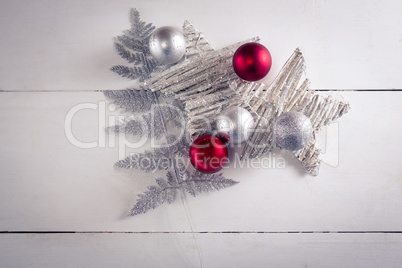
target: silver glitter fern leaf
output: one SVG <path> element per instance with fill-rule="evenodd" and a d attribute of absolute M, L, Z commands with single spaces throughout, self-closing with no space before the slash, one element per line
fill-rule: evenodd
<path fill-rule="evenodd" d="M 190 180 L 183 181 L 181 184 L 185 191 L 191 195 L 195 197 L 199 193 L 207 193 L 213 191 L 220 190 L 224 188 L 232 186 L 239 182 L 223 177 L 222 173 L 216 174 L 206 174 L 200 173 L 195 171 L 195 172 L 191 174 Z"/>
<path fill-rule="evenodd" d="M 129 213 L 133 216 L 144 213 L 165 203 L 172 203 L 180 192 L 182 196 L 186 192 L 192 196 L 196 196 L 201 193 L 219 190 L 239 183 L 226 178 L 221 174 L 203 174 L 197 171 L 190 172 L 182 162 L 188 163 L 189 158 L 188 154 L 191 141 L 186 139 L 187 135 L 183 135 L 179 140 L 173 135 L 168 135 L 168 127 L 184 129 L 189 118 L 186 107 L 187 102 L 202 92 L 194 94 L 192 98 L 186 89 L 180 92 L 173 90 L 162 90 L 158 92 L 153 92 L 146 83 L 140 89 L 112 90 L 104 91 L 105 96 L 115 105 L 131 115 L 123 120 L 119 125 L 110 127 L 112 131 L 142 136 L 146 136 L 158 139 L 165 136 L 168 146 L 154 149 L 155 150 L 132 154 L 114 165 L 119 168 L 128 168 L 140 170 L 146 172 L 153 172 L 159 170 L 166 170 L 166 178 L 156 178 L 156 185 L 151 186 L 143 193 L 139 195 L 136 203 Z M 162 72 L 168 69 L 178 69 L 174 66 L 161 65 L 151 57 L 148 47 L 149 36 L 155 28 L 151 23 L 147 24 L 140 19 L 139 11 L 132 9 L 130 14 L 131 28 L 125 31 L 123 35 L 118 36 L 115 45 L 116 52 L 132 66 L 115 65 L 110 70 L 129 79 L 137 79 L 141 82 L 145 81 L 152 77 L 152 73 Z M 186 48 L 185 61 L 200 59 L 205 54 L 214 53 L 214 49 L 200 32 L 190 23 L 186 21 L 183 26 L 183 30 L 186 41 Z M 219 81 L 213 82 L 213 88 L 209 85 L 212 79 L 208 77 L 202 83 L 202 87 L 207 87 L 211 92 L 219 89 Z M 189 83 L 198 83 L 198 71 L 194 68 L 195 76 L 186 78 Z M 175 96 L 173 103 L 168 100 L 163 103 L 158 102 L 160 97 L 164 98 Z M 218 52 L 211 61 L 219 60 Z M 222 71 L 220 67 L 214 66 L 218 73 Z M 220 80 L 220 73 L 213 80 Z M 204 70 L 207 66 L 198 66 Z"/>
<path fill-rule="evenodd" d="M 160 139 L 164 136 L 165 132 L 165 127 L 168 126 L 179 129 L 183 128 L 185 124 L 183 114 L 179 108 L 171 103 L 161 104 L 163 105 L 153 104 L 151 106 L 151 110 L 141 115 L 135 115 L 125 118 L 120 124 L 115 126 L 109 127 L 109 129 L 117 133 L 123 133 L 130 134 L 135 136 L 153 138 Z"/>
<path fill-rule="evenodd" d="M 115 47 L 118 54 L 129 63 L 133 64 L 130 66 L 118 65 L 111 67 L 111 71 L 112 71 L 126 78 L 133 79 L 139 79 L 139 81 L 144 81 L 150 77 L 152 72 L 158 71 L 166 69 L 167 66 L 159 63 L 154 59 L 152 57 L 149 51 L 148 44 L 149 36 L 155 28 L 151 23 L 147 24 L 140 19 L 140 14 L 136 9 L 132 9 L 130 13 L 131 28 L 116 38 Z"/>
<path fill-rule="evenodd" d="M 175 200 L 177 193 L 177 188 L 179 187 L 174 186 L 170 186 L 166 180 L 159 177 L 156 181 L 158 185 L 150 186 L 149 185 L 148 190 L 143 193 L 138 195 L 137 202 L 131 210 L 129 215 L 134 216 L 142 213 L 146 213 L 149 209 L 154 209 L 164 203 L 171 203 Z"/>
<path fill-rule="evenodd" d="M 130 215 L 132 216 L 145 213 L 151 209 L 153 209 L 165 203 L 172 203 L 175 199 L 179 190 L 185 191 L 194 197 L 201 193 L 205 193 L 218 190 L 235 185 L 239 182 L 226 178 L 221 174 L 202 174 L 195 170 L 192 174 L 181 165 L 179 165 L 177 178 L 175 179 L 173 174 L 168 171 L 167 174 L 167 180 L 160 178 L 156 179 L 157 185 L 149 186 L 147 191 L 138 195 L 137 202 L 131 210 Z"/>
<path fill-rule="evenodd" d="M 177 141 L 175 136 L 172 135 L 168 137 L 168 142 L 169 146 L 165 145 L 164 147 L 154 149 L 152 152 L 148 151 L 141 153 L 136 153 L 132 154 L 124 159 L 117 162 L 115 166 L 119 168 L 132 169 L 136 169 L 141 170 L 147 172 L 154 172 L 158 170 L 166 170 L 173 167 L 174 161 L 180 158 L 187 157 L 189 148 L 189 144 L 184 136 L 181 140 Z M 172 153 L 176 156 L 173 160 L 171 157 Z"/>
<path fill-rule="evenodd" d="M 150 91 L 142 87 L 139 89 L 113 90 L 109 90 L 103 91 L 104 95 L 111 100 L 113 104 L 114 104 L 120 108 L 124 109 L 125 112 L 136 113 L 144 113 L 150 111 L 152 107 L 155 103 L 155 99 L 154 94 Z"/>

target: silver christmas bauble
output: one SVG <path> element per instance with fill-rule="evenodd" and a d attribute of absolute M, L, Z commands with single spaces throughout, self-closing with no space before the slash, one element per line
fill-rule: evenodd
<path fill-rule="evenodd" d="M 216 132 L 227 135 L 229 138 L 229 142 L 235 144 L 239 144 L 247 140 L 254 126 L 254 121 L 252 115 L 246 109 L 239 107 L 231 107 L 222 111 L 216 119 Z"/>
<path fill-rule="evenodd" d="M 152 56 L 158 61 L 163 64 L 172 64 L 178 62 L 184 55 L 186 50 L 186 46 L 185 39 L 182 33 L 177 29 L 173 27 L 168 26 L 164 26 L 157 29 L 151 34 L 149 41 L 149 49 Z"/>
<path fill-rule="evenodd" d="M 273 136 L 277 146 L 281 148 L 286 150 L 293 151 L 299 150 L 306 146 L 310 141 L 313 135 L 313 130 L 312 125 L 309 119 L 303 113 L 297 112 L 286 112 L 277 118 L 274 124 L 273 129 Z"/>

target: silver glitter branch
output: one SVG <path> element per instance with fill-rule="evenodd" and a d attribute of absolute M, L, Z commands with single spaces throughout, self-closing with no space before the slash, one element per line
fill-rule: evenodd
<path fill-rule="evenodd" d="M 148 210 L 153 209 L 165 203 L 172 203 L 175 199 L 177 195 L 177 191 L 180 190 L 186 192 L 195 197 L 200 193 L 205 193 L 220 190 L 224 188 L 232 186 L 239 183 L 233 180 L 225 178 L 222 174 L 203 174 L 197 171 L 190 173 L 183 164 L 179 164 L 178 169 L 178 174 L 177 178 L 174 178 L 175 175 L 168 171 L 166 175 L 167 180 L 160 178 L 156 180 L 157 185 L 151 186 L 148 187 L 148 191 L 139 195 L 136 203 L 130 212 L 132 216 L 143 213 L 146 213 Z"/>
<path fill-rule="evenodd" d="M 151 23 L 147 24 L 140 19 L 140 14 L 136 9 L 132 9 L 130 13 L 131 27 L 128 31 L 127 29 L 124 34 L 117 37 L 117 41 L 115 43 L 115 48 L 118 54 L 129 63 L 131 63 L 131 66 L 117 65 L 112 67 L 110 70 L 126 78 L 133 79 L 138 79 L 141 81 L 148 79 L 151 75 L 151 73 L 163 70 L 168 67 L 159 63 L 154 59 L 152 57 L 149 51 L 148 42 L 150 35 L 155 28 Z"/>
<path fill-rule="evenodd" d="M 184 181 L 180 184 L 183 189 L 195 198 L 198 193 L 206 193 L 223 189 L 227 187 L 233 186 L 237 184 L 238 182 L 231 179 L 226 179 L 228 178 L 223 177 L 222 173 L 216 174 L 205 174 L 195 171 L 190 175 L 188 171 L 186 171 L 190 177 L 190 179 Z"/>
<path fill-rule="evenodd" d="M 150 111 L 152 107 L 155 103 L 154 102 L 153 93 L 143 87 L 139 89 L 113 90 L 107 90 L 103 92 L 106 97 L 111 100 L 113 104 L 121 108 L 126 112 L 133 113 L 142 113 Z"/>
<path fill-rule="evenodd" d="M 117 125 L 109 127 L 109 129 L 117 133 L 123 133 L 130 134 L 136 136 L 143 137 L 156 138 L 157 140 L 161 139 L 164 135 L 164 129 L 167 125 L 177 129 L 181 129 L 184 128 L 184 121 L 182 121 L 182 111 L 176 106 L 172 103 L 167 103 L 162 106 L 155 104 L 152 105 L 151 111 L 144 113 L 141 115 L 135 115 L 124 118 L 124 120 Z M 159 111 L 160 108 L 161 114 Z"/>
<path fill-rule="evenodd" d="M 159 170 L 167 170 L 166 177 L 156 179 L 156 185 L 148 187 L 148 190 L 138 196 L 137 202 L 130 212 L 132 216 L 146 212 L 165 203 L 171 203 L 176 199 L 178 191 L 186 192 L 193 196 L 206 192 L 222 189 L 236 184 L 239 182 L 225 178 L 220 174 L 203 174 L 196 171 L 190 173 L 182 163 L 178 164 L 178 161 L 188 162 L 189 143 L 184 136 L 177 142 L 176 137 L 167 133 L 167 126 L 184 129 L 183 120 L 187 120 L 188 116 L 185 110 L 189 95 L 193 95 L 193 99 L 197 97 L 198 92 L 189 93 L 184 90 L 180 92 L 165 90 L 158 92 L 153 92 L 148 88 L 148 84 L 144 82 L 144 86 L 139 89 L 115 90 L 104 91 L 105 96 L 115 105 L 131 115 L 123 120 L 120 125 L 109 127 L 116 132 L 149 137 L 158 139 L 165 136 L 168 146 L 141 153 L 132 154 L 114 165 L 119 168 L 135 169 L 147 172 L 153 172 Z M 131 28 L 122 35 L 118 37 L 115 46 L 117 53 L 131 65 L 130 67 L 121 65 L 113 66 L 111 70 L 129 79 L 138 79 L 142 82 L 150 78 L 153 73 L 178 69 L 175 65 L 171 66 L 158 64 L 151 56 L 147 45 L 149 37 L 155 27 L 140 20 L 139 12 L 133 8 L 131 12 Z M 215 53 L 214 49 L 200 32 L 190 23 L 186 21 L 183 26 L 183 30 L 186 41 L 186 53 L 184 62 L 190 62 L 196 59 L 202 59 L 205 54 Z M 207 83 L 203 82 L 205 89 L 202 96 L 206 96 L 210 93 L 219 89 L 217 81 L 221 75 L 227 75 L 215 65 L 216 76 L 204 79 Z M 172 102 L 159 103 L 159 97 L 166 97 L 170 95 L 181 96 Z M 197 78 L 197 70 L 195 67 L 194 72 L 193 80 Z M 215 54 L 214 59 L 219 61 L 220 56 Z M 227 50 L 221 52 L 227 56 Z M 203 73 L 207 73 L 205 67 Z"/>
<path fill-rule="evenodd" d="M 149 186 L 147 192 L 146 190 L 143 194 L 139 194 L 137 202 L 131 210 L 129 215 L 134 216 L 142 213 L 146 213 L 149 209 L 154 209 L 158 206 L 162 205 L 164 203 L 171 203 L 175 200 L 177 193 L 177 186 L 172 186 L 172 184 L 161 178 L 155 180 L 158 185 L 154 186 Z"/>
<path fill-rule="evenodd" d="M 147 172 L 154 172 L 157 170 L 167 170 L 173 167 L 174 161 L 180 158 L 184 158 L 188 156 L 189 145 L 184 136 L 180 141 L 175 141 L 176 137 L 172 135 L 168 137 L 169 143 L 168 141 L 169 146 L 165 145 L 164 147 L 154 149 L 153 152 L 146 151 L 143 153 L 135 153 L 129 156 L 122 160 L 119 161 L 114 165 L 119 168 L 134 169 L 141 170 Z M 170 157 L 172 152 L 175 156 L 174 159 Z"/>
<path fill-rule="evenodd" d="M 125 117 L 119 125 L 109 127 L 109 129 L 117 133 L 126 133 L 141 137 L 154 137 L 158 139 L 162 138 L 164 134 L 164 125 L 166 124 L 174 128 L 183 129 L 183 103 L 178 100 L 171 102 L 167 102 L 162 106 L 155 102 L 154 93 L 144 88 L 140 88 L 139 90 L 134 89 L 118 90 L 110 90 L 104 91 L 105 96 L 109 99 L 118 107 L 129 113 L 134 114 L 128 117 Z M 162 114 L 158 112 L 161 109 Z"/>

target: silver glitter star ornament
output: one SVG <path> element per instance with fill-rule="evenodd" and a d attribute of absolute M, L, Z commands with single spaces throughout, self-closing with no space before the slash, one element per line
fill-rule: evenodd
<path fill-rule="evenodd" d="M 293 152 L 295 156 L 309 173 L 313 175 L 318 175 L 320 164 L 320 151 L 315 139 L 315 134 L 323 127 L 331 123 L 346 113 L 350 110 L 350 104 L 345 101 L 336 99 L 330 96 L 318 93 L 309 88 L 309 82 L 307 78 L 303 78 L 305 66 L 304 58 L 300 50 L 296 49 L 292 55 L 283 67 L 273 82 L 268 86 L 262 83 L 250 82 L 246 82 L 240 79 L 231 82 L 230 87 L 241 96 L 241 100 L 242 106 L 247 108 L 258 117 L 255 130 L 244 147 L 241 158 L 245 159 L 259 157 L 269 152 L 275 147 L 275 143 L 273 133 L 273 126 L 279 116 L 283 113 L 293 111 L 302 113 L 309 118 L 313 128 L 313 137 L 308 144 L 301 149 Z"/>
<path fill-rule="evenodd" d="M 297 48 L 275 79 L 269 86 L 262 83 L 244 81 L 235 74 L 232 64 L 232 58 L 237 48 L 248 42 L 260 42 L 258 37 L 234 44 L 219 50 L 213 50 L 199 31 L 186 21 L 184 29 L 187 46 L 187 52 L 192 50 L 191 57 L 186 57 L 184 61 L 160 73 L 155 74 L 144 83 L 149 89 L 167 94 L 184 101 L 185 105 L 185 110 L 189 119 L 189 132 L 195 137 L 210 130 L 210 123 L 223 109 L 234 106 L 240 106 L 252 113 L 256 120 L 256 127 L 245 144 L 241 158 L 245 159 L 259 157 L 271 151 L 275 146 L 273 134 L 273 124 L 282 113 L 293 111 L 303 113 L 311 122 L 313 130 L 313 139 L 301 149 L 293 152 L 296 157 L 307 171 L 313 175 L 317 175 L 320 165 L 319 150 L 314 137 L 316 132 L 349 111 L 350 106 L 347 102 L 317 93 L 309 88 L 309 81 L 304 77 L 305 63 L 301 51 Z M 203 43 L 199 50 L 198 41 L 202 39 Z M 188 40 L 190 35 L 192 41 Z M 204 50 L 205 46 L 209 50 Z"/>

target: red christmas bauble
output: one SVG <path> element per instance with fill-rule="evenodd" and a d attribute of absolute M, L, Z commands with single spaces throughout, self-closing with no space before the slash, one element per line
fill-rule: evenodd
<path fill-rule="evenodd" d="M 258 43 L 246 43 L 239 47 L 234 54 L 233 59 L 233 64 L 234 70 L 239 77 L 245 80 L 250 81 L 256 81 L 261 79 L 265 77 L 268 73 L 271 67 L 272 59 L 270 53 L 266 47 Z"/>
<path fill-rule="evenodd" d="M 190 148 L 189 154 L 191 163 L 194 167 L 197 170 L 204 173 L 214 173 L 222 169 L 228 160 L 228 151 L 227 147 L 224 142 L 219 139 L 218 137 L 210 135 L 204 135 L 197 138 L 193 143 Z"/>

